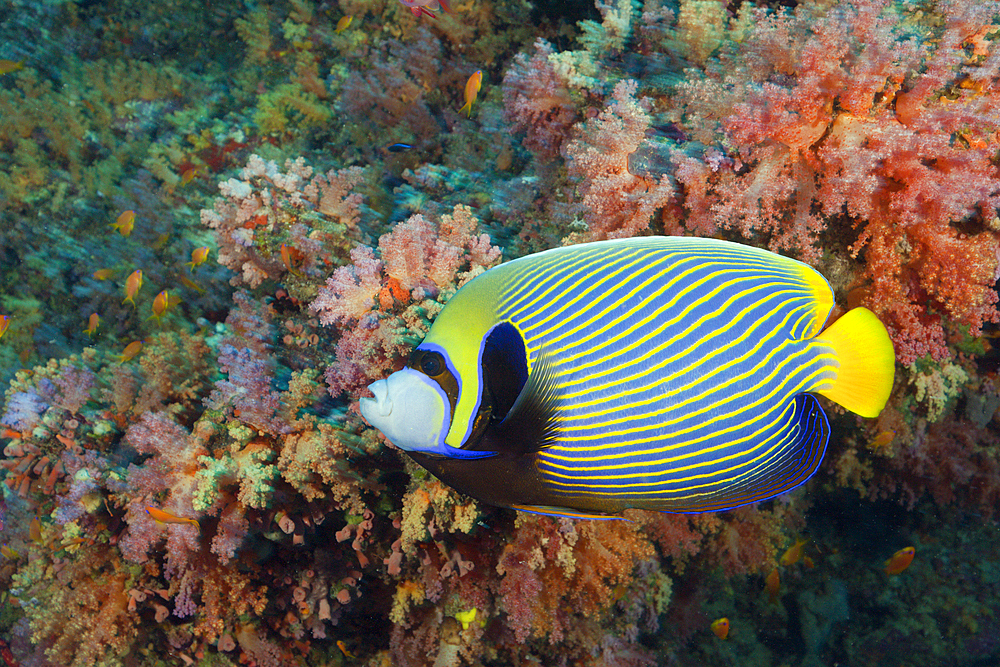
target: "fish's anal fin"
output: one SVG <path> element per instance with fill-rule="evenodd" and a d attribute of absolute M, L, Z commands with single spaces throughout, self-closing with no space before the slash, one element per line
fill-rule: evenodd
<path fill-rule="evenodd" d="M 623 516 L 591 513 L 560 507 L 536 505 L 514 505 L 512 508 L 523 512 L 552 517 L 594 520 L 614 520 L 631 522 Z"/>
<path fill-rule="evenodd" d="M 895 366 L 895 356 L 892 344 L 885 327 L 877 317 L 868 309 L 860 307 L 849 311 L 815 338 L 833 348 L 839 365 L 835 379 L 815 391 L 862 417 L 871 418 L 877 417 L 885 406 L 893 386 Z"/>
<path fill-rule="evenodd" d="M 797 424 L 797 435 L 786 444 L 776 463 L 761 474 L 751 476 L 745 483 L 728 488 L 724 493 L 710 495 L 699 501 L 693 499 L 682 507 L 675 507 L 665 511 L 687 514 L 724 511 L 768 500 L 786 494 L 809 479 L 819 467 L 825 453 L 830 434 L 829 423 L 817 399 L 809 394 L 801 394 L 795 398 L 795 411 L 794 420 Z"/>

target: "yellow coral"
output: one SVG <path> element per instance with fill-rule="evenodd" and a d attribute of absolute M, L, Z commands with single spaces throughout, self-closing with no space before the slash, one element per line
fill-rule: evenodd
<path fill-rule="evenodd" d="M 249 62 L 256 64 L 264 64 L 268 58 L 268 53 L 271 48 L 271 40 L 267 10 L 263 7 L 258 7 L 249 14 L 248 18 L 235 20 L 236 31 L 242 41 L 247 45 Z"/>
<path fill-rule="evenodd" d="M 471 623 L 475 621 L 477 614 L 477 609 L 474 607 L 470 609 L 458 612 L 455 615 L 455 619 L 461 623 L 463 629 L 468 629 Z"/>
<path fill-rule="evenodd" d="M 708 58 L 720 45 L 724 36 L 727 22 L 726 5 L 718 0 L 682 0 L 678 19 L 677 38 L 682 46 L 683 53 L 692 61 L 699 65 L 704 65 Z"/>
<path fill-rule="evenodd" d="M 397 624 L 402 624 L 405 620 L 409 610 L 412 606 L 421 604 L 425 599 L 425 590 L 421 583 L 414 581 L 405 580 L 398 583 L 393 599 L 393 604 L 389 617 L 392 622 Z"/>
<path fill-rule="evenodd" d="M 927 421 L 936 422 L 943 416 L 949 403 L 959 395 L 969 379 L 967 373 L 959 366 L 947 360 L 938 367 L 919 371 L 916 363 L 910 365 L 911 382 L 915 387 L 915 401 L 924 404 L 927 411 Z"/>

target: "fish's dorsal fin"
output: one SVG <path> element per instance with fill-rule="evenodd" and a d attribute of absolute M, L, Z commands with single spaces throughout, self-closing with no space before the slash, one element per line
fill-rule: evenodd
<path fill-rule="evenodd" d="M 554 386 L 554 374 L 543 352 L 540 352 L 533 365 L 532 370 L 520 393 L 507 414 L 488 430 L 486 437 L 489 441 L 491 448 L 499 448 L 509 452 L 524 454 L 536 452 L 549 446 L 555 437 L 554 428 L 556 423 L 555 408 L 558 400 Z"/>

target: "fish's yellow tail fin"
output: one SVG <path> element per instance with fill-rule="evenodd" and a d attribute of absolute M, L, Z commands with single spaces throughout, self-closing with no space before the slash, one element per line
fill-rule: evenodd
<path fill-rule="evenodd" d="M 851 310 L 814 338 L 829 344 L 835 352 L 839 366 L 836 379 L 817 392 L 862 417 L 871 418 L 877 417 L 886 404 L 894 382 L 895 358 L 893 346 L 884 325 L 870 310 L 860 307 Z"/>

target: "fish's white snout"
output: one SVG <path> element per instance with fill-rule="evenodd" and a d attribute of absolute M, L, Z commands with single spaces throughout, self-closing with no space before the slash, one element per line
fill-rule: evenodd
<path fill-rule="evenodd" d="M 361 413 L 369 424 L 381 431 L 392 443 L 401 449 L 409 451 L 436 452 L 443 446 L 443 436 L 450 424 L 450 403 L 438 384 L 424 374 L 408 367 L 391 375 L 386 379 L 377 381 L 368 386 L 375 398 L 361 398 L 360 403 Z"/>
<path fill-rule="evenodd" d="M 367 387 L 374 395 L 374 399 L 362 398 L 360 402 L 362 407 L 361 410 L 364 415 L 366 407 L 375 410 L 382 417 L 386 417 L 391 414 L 393 406 L 392 402 L 389 397 L 389 388 L 387 379 L 382 379 L 371 384 Z"/>

